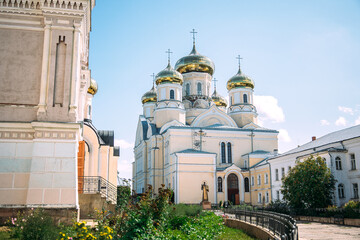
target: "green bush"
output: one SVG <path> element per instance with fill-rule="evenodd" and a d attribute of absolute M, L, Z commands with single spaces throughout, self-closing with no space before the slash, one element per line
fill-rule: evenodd
<path fill-rule="evenodd" d="M 18 213 L 17 217 L 10 220 L 10 224 L 12 225 L 12 231 L 11 236 L 14 238 L 18 238 L 22 240 L 51 240 L 55 239 L 58 235 L 58 230 L 53 221 L 51 217 L 46 214 L 43 209 L 37 209 L 29 211 L 27 214 Z"/>
<path fill-rule="evenodd" d="M 190 205 L 182 204 L 178 204 L 176 205 L 175 205 L 172 212 L 170 213 L 172 216 L 176 216 L 180 217 L 184 216 L 193 217 L 201 214 L 202 212 L 202 207 L 199 205 Z"/>

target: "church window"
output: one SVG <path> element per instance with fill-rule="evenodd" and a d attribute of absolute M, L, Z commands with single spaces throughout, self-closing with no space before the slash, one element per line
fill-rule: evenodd
<path fill-rule="evenodd" d="M 190 94 L 190 83 L 187 83 L 185 88 L 185 92 L 186 96 L 189 96 Z"/>
<path fill-rule="evenodd" d="M 244 94 L 243 97 L 243 101 L 244 103 L 248 103 L 248 98 L 247 94 Z"/>
<path fill-rule="evenodd" d="M 282 179 L 285 175 L 285 168 L 281 168 Z"/>
<path fill-rule="evenodd" d="M 338 192 L 339 198 L 344 198 L 345 197 L 344 190 L 344 185 L 343 184 L 339 184 L 338 187 Z"/>
<path fill-rule="evenodd" d="M 264 178 L 265 180 L 265 184 L 268 184 L 268 174 L 266 173 Z"/>
<path fill-rule="evenodd" d="M 279 173 L 278 169 L 275 169 L 275 180 L 278 181 L 279 181 Z"/>
<path fill-rule="evenodd" d="M 231 143 L 227 143 L 227 149 L 228 153 L 227 151 L 228 157 L 228 163 L 232 163 L 232 156 Z"/>
<path fill-rule="evenodd" d="M 89 105 L 88 108 L 88 115 L 91 116 L 91 105 Z"/>
<path fill-rule="evenodd" d="M 266 203 L 270 202 L 269 201 L 269 193 L 267 192 L 266 191 L 265 198 Z"/>
<path fill-rule="evenodd" d="M 221 144 L 221 155 L 222 163 L 226 163 L 225 147 L 225 143 L 223 141 Z"/>
<path fill-rule="evenodd" d="M 359 184 L 355 183 L 353 185 L 353 193 L 354 199 L 358 199 L 359 198 L 358 189 L 358 185 Z"/>
<path fill-rule="evenodd" d="M 257 178 L 257 184 L 260 185 L 261 185 L 261 175 L 258 175 Z"/>
<path fill-rule="evenodd" d="M 197 84 L 197 91 L 198 95 L 202 95 L 202 85 L 199 81 Z"/>
<path fill-rule="evenodd" d="M 245 192 L 249 192 L 249 178 L 246 177 L 244 180 L 244 184 Z"/>
<path fill-rule="evenodd" d="M 218 177 L 218 192 L 222 192 L 223 191 L 222 188 L 222 178 L 220 177 Z"/>
<path fill-rule="evenodd" d="M 254 181 L 255 183 L 254 177 L 253 175 L 251 178 L 251 185 L 254 186 Z"/>
<path fill-rule="evenodd" d="M 356 170 L 356 167 L 355 154 L 350 154 L 351 166 L 351 170 Z"/>
<path fill-rule="evenodd" d="M 277 200 L 280 200 L 280 191 L 278 190 L 277 189 L 276 194 Z"/>
<path fill-rule="evenodd" d="M 337 157 L 335 158 L 336 170 L 342 170 L 341 158 L 340 157 Z"/>
<path fill-rule="evenodd" d="M 260 193 L 258 193 L 258 203 L 261 203 L 262 201 L 262 194 Z"/>
<path fill-rule="evenodd" d="M 170 99 L 175 99 L 175 95 L 174 90 L 170 90 Z"/>

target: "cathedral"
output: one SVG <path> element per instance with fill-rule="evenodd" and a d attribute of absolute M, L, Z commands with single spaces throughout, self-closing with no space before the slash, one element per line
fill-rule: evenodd
<path fill-rule="evenodd" d="M 152 88 L 142 96 L 143 114 L 139 116 L 134 149 L 135 160 L 133 164 L 133 189 L 138 193 L 143 193 L 148 185 L 152 185 L 156 191 L 162 184 L 174 191 L 174 203 L 199 204 L 202 200 L 202 185 L 206 185 L 208 189 L 208 200 L 213 204 L 228 202 L 233 204 L 248 203 L 255 205 L 268 204 L 271 200 L 270 167 L 266 159 L 277 154 L 278 144 L 278 131 L 264 128 L 257 124 L 257 111 L 253 103 L 254 81 L 243 73 L 240 67 L 240 62 L 236 73 L 227 82 L 229 105 L 224 97 L 219 95 L 216 89 L 211 93 L 215 65 L 211 59 L 199 53 L 196 49 L 194 37 L 192 52 L 177 61 L 174 68 L 170 62 L 170 56 L 166 68 L 156 75 Z"/>

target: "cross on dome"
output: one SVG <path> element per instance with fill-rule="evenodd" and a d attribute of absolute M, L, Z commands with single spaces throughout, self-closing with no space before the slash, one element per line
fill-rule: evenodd
<path fill-rule="evenodd" d="M 150 75 L 153 79 L 153 88 L 155 84 L 155 74 L 153 73 Z"/>
<path fill-rule="evenodd" d="M 216 92 L 216 82 L 219 81 L 215 78 L 214 77 L 212 81 L 214 82 L 214 89 Z"/>
<path fill-rule="evenodd" d="M 170 50 L 169 48 L 166 52 L 168 55 L 168 64 L 170 64 L 170 60 L 171 54 L 174 53 L 170 51 Z"/>
<path fill-rule="evenodd" d="M 240 70 L 241 60 L 244 58 L 239 57 L 241 56 L 239 55 L 235 58 L 239 60 L 238 61 L 239 68 Z"/>
<path fill-rule="evenodd" d="M 194 30 L 196 29 L 191 29 L 193 30 L 189 33 L 193 34 L 193 44 L 195 47 L 195 38 L 196 40 L 195 36 L 197 35 L 194 35 L 198 33 Z"/>

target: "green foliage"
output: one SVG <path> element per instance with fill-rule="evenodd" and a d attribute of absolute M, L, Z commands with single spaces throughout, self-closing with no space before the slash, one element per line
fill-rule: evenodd
<path fill-rule="evenodd" d="M 31 210 L 26 214 L 18 213 L 16 218 L 12 218 L 9 222 L 12 227 L 11 237 L 16 238 L 23 240 L 48 240 L 56 239 L 58 233 L 57 228 L 54 223 L 51 217 L 46 214 L 43 209 L 34 209 L 36 210 Z"/>
<path fill-rule="evenodd" d="M 199 205 L 190 205 L 182 204 L 179 204 L 175 205 L 171 213 L 173 216 L 182 217 L 187 216 L 191 216 L 193 217 L 201 214 L 202 210 L 202 207 Z"/>
<path fill-rule="evenodd" d="M 224 226 L 224 230 L 222 234 L 217 237 L 216 240 L 252 240 L 255 239 L 251 237 L 244 233 L 242 230 L 228 227 L 226 226 Z"/>
<path fill-rule="evenodd" d="M 356 202 L 352 200 L 349 201 L 349 202 L 344 205 L 344 209 L 360 209 L 360 202 Z"/>
<path fill-rule="evenodd" d="M 265 210 L 270 211 L 272 211 L 285 214 L 289 214 L 290 212 L 290 210 L 288 204 L 286 202 L 278 200 L 272 202 L 266 206 Z"/>
<path fill-rule="evenodd" d="M 282 179 L 283 183 L 281 191 L 285 199 L 291 207 L 304 209 L 309 208 L 323 208 L 331 205 L 331 201 L 335 186 L 336 181 L 330 171 L 321 157 L 314 158 L 312 155 L 303 162 L 298 162 L 296 166 L 292 168 L 288 175 Z"/>
<path fill-rule="evenodd" d="M 122 179 L 125 185 L 119 186 L 117 186 L 117 201 L 116 210 L 120 210 L 126 208 L 129 203 L 131 197 L 131 193 L 130 180 L 124 179 Z"/>

